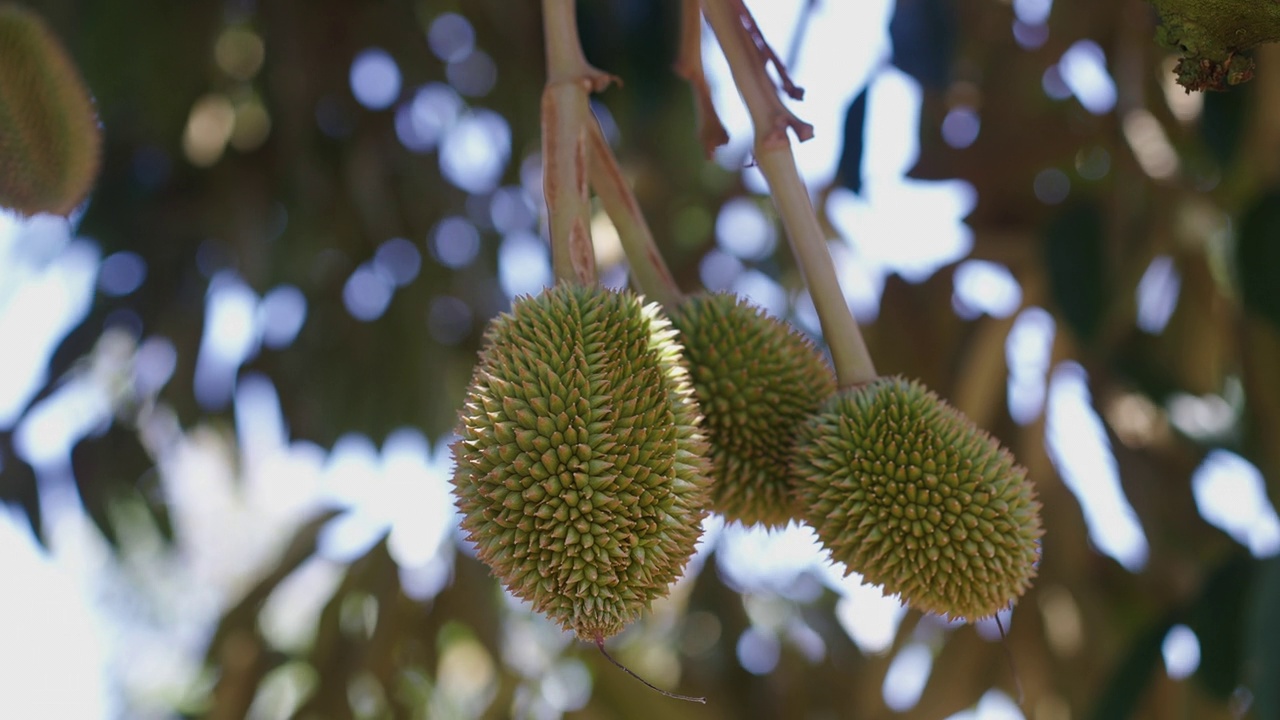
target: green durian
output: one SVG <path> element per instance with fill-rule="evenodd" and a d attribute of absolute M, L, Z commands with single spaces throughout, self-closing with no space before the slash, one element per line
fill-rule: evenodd
<path fill-rule="evenodd" d="M 697 399 L 706 419 L 704 425 L 711 450 L 712 471 L 711 508 L 732 521 L 778 528 L 797 518 L 793 494 L 792 452 L 799 427 L 836 392 L 833 371 L 812 342 L 785 323 L 731 294 L 710 294 L 690 297 L 671 313 L 671 322 L 680 332 Z"/>
<path fill-rule="evenodd" d="M 706 511 L 708 485 L 705 441 L 698 428 L 700 416 L 681 358 L 676 334 L 657 306 L 631 293 L 562 283 L 535 297 L 517 298 L 512 311 L 493 320 L 467 395 L 454 451 L 456 503 L 463 515 L 462 525 L 483 560 L 511 592 L 583 639 L 598 643 L 619 631 L 667 591 L 693 553 Z"/>
<path fill-rule="evenodd" d="M 1024 470 L 994 439 L 920 383 L 899 378 L 882 378 L 838 394 L 804 426 L 796 452 L 799 497 L 806 517 L 834 559 L 900 597 L 909 605 L 923 611 L 971 620 L 991 616 L 1024 594 L 1036 572 L 1043 533 L 1036 496 Z"/>
<path fill-rule="evenodd" d="M 93 104 L 80 76 L 64 49 L 38 15 L 17 5 L 0 2 L 0 206 L 11 208 L 24 216 L 44 212 L 67 215 L 86 197 L 96 177 L 99 165 L 101 135 Z"/>

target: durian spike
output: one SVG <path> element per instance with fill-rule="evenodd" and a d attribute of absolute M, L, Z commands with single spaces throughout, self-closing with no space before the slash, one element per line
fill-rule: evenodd
<path fill-rule="evenodd" d="M 669 698 L 703 704 L 706 704 L 706 697 L 687 696 L 670 692 L 657 687 L 615 659 L 606 651 L 603 637 L 597 637 L 595 641 L 597 647 L 600 653 L 611 663 L 649 688 Z"/>
<path fill-rule="evenodd" d="M 797 492 L 807 520 L 833 558 L 920 610 L 972 621 L 993 615 L 1021 597 L 1036 574 L 1043 532 L 1039 503 L 1025 471 L 997 441 L 918 382 L 892 377 L 840 392 L 802 428 L 795 453 Z"/>
<path fill-rule="evenodd" d="M 84 200 L 94 184 L 100 163 L 101 135 L 93 103 L 76 67 L 40 16 L 14 4 L 4 3 L 0 5 L 0 206 L 11 208 L 25 216 L 44 212 L 67 216 Z"/>
<path fill-rule="evenodd" d="M 698 429 L 699 415 L 673 330 L 657 306 L 631 293 L 561 282 L 537 296 L 517 298 L 510 313 L 497 316 L 486 330 L 486 344 L 466 394 L 455 451 L 454 491 L 464 530 L 481 558 L 514 596 L 530 601 L 535 609 L 588 643 L 617 633 L 669 590 L 693 555 L 707 509 L 708 475 L 705 440 Z"/>
<path fill-rule="evenodd" d="M 795 441 L 804 422 L 821 408 L 835 390 L 835 380 L 828 362 L 809 339 L 784 322 L 729 293 L 692 296 L 670 313 L 672 323 L 680 332 L 697 398 L 704 414 L 712 464 L 712 508 L 728 520 L 779 528 L 800 517 L 793 495 L 796 479 L 792 462 Z"/>
<path fill-rule="evenodd" d="M 730 67 L 734 81 L 748 108 L 756 133 L 754 149 L 756 162 L 767 181 L 818 314 L 825 339 L 830 349 L 840 388 L 849 388 L 875 379 L 877 374 L 857 323 L 846 303 L 826 245 L 826 239 L 812 206 L 807 189 L 797 171 L 787 131 L 792 129 L 802 142 L 813 136 L 812 127 L 795 116 L 779 100 L 776 87 L 767 74 L 763 52 L 749 33 L 760 34 L 742 0 L 702 0 L 704 14 L 718 40 Z M 780 65 L 770 51 L 769 58 Z"/>
<path fill-rule="evenodd" d="M 542 0 L 546 52 L 547 80 L 541 100 L 541 117 L 544 197 L 547 206 L 554 275 L 560 282 L 596 283 L 595 257 L 590 234 L 590 212 L 587 171 L 587 133 L 593 119 L 589 106 L 589 93 L 604 90 L 615 78 L 587 63 L 580 44 L 575 15 L 574 0 Z"/>

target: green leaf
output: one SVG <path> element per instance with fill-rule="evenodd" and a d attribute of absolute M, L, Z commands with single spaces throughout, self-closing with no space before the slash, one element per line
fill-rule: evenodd
<path fill-rule="evenodd" d="M 17 457 L 13 450 L 12 434 L 8 432 L 0 432 L 0 503 L 9 503 L 18 505 L 25 515 L 34 536 L 40 544 L 45 544 L 45 539 L 42 535 L 42 515 L 39 502 L 39 491 L 34 471 L 28 464 Z"/>
<path fill-rule="evenodd" d="M 1200 136 L 1215 161 L 1220 171 L 1225 172 L 1235 162 L 1248 114 L 1252 109 L 1253 86 L 1249 85 L 1231 92 L 1217 93 L 1205 93 L 1203 109 L 1198 127 Z"/>
<path fill-rule="evenodd" d="M 1280 718 L 1280 657 L 1280 595 L 1280 555 L 1260 564 L 1251 600 L 1248 618 L 1244 664 L 1246 670 L 1245 681 L 1253 694 L 1256 718 Z"/>
<path fill-rule="evenodd" d="M 83 438 L 73 449 L 71 455 L 75 484 L 86 512 L 111 546 L 118 549 L 119 535 L 109 507 L 135 491 L 142 477 L 154 465 L 135 432 L 114 423 L 102 436 Z M 152 503 L 147 503 L 149 511 Z"/>
<path fill-rule="evenodd" d="M 1098 336 L 1108 303 L 1108 288 L 1104 246 L 1105 242 L 1102 213 L 1094 202 L 1076 202 L 1066 206 L 1051 219 L 1043 234 L 1045 271 L 1049 278 L 1051 295 L 1061 316 L 1080 339 L 1087 342 Z"/>
<path fill-rule="evenodd" d="M 1274 189 L 1259 197 L 1242 215 L 1236 247 L 1236 265 L 1242 298 L 1246 308 L 1260 315 L 1280 329 L 1280 189 Z"/>
<path fill-rule="evenodd" d="M 1151 626 L 1134 640 L 1116 670 L 1112 675 L 1097 703 L 1091 716 L 1095 720 L 1128 720 L 1133 717 L 1141 699 L 1146 690 L 1156 665 L 1160 662 L 1163 640 L 1174 623 L 1172 618 L 1166 618 Z"/>
<path fill-rule="evenodd" d="M 1200 595 L 1192 606 L 1187 617 L 1187 624 L 1196 634 L 1200 647 L 1200 661 L 1195 676 L 1212 694 L 1224 701 L 1230 698 L 1240 682 L 1242 653 L 1245 637 L 1246 604 L 1254 577 L 1255 561 L 1246 553 L 1240 551 L 1218 567 L 1205 582 Z"/>

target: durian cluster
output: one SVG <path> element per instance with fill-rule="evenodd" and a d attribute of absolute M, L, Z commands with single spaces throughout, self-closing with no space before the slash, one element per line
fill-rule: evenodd
<path fill-rule="evenodd" d="M 585 640 L 597 642 L 616 633 L 664 594 L 692 555 L 704 514 L 713 510 L 731 521 L 775 527 L 801 521 L 812 526 L 833 557 L 922 611 L 972 620 L 992 615 L 1023 595 L 1036 571 L 1041 533 L 1039 506 L 1025 472 L 998 443 L 921 383 L 888 377 L 838 392 L 832 369 L 817 348 L 799 332 L 731 294 L 706 294 L 686 299 L 667 315 L 631 292 L 561 283 L 537 296 L 517 299 L 511 312 L 494 319 L 466 398 L 456 446 L 455 494 L 470 541 L 509 590 Z"/>

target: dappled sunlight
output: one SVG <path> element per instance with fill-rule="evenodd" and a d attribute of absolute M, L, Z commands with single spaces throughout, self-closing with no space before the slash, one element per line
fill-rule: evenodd
<path fill-rule="evenodd" d="M 88 363 L 75 370 L 51 394 L 32 405 L 14 431 L 14 450 L 37 470 L 64 470 L 70 467 L 72 447 L 84 437 L 101 432 L 111 423 L 115 408 L 128 385 L 134 346 L 134 340 L 121 331 L 107 331 L 99 340 Z"/>
<path fill-rule="evenodd" d="M 91 597 L 85 586 L 92 581 L 82 573 L 72 573 L 58 557 L 51 558 L 34 541 L 19 513 L 0 505 L 0 564 L 7 577 L 18 582 L 19 591 L 6 593 L 4 613 L 0 614 L 0 666 L 8 676 L 0 702 L 0 714 L 15 718 L 38 707 L 43 716 L 73 718 L 108 717 L 119 711 L 119 703 L 111 700 L 107 676 L 109 662 L 103 635 L 110 632 L 92 607 Z"/>
<path fill-rule="evenodd" d="M 815 571 L 829 561 L 815 533 L 806 525 L 791 524 L 782 529 L 768 530 L 759 526 L 743 527 L 739 522 L 726 525 L 716 544 L 718 565 L 725 582 L 740 592 L 769 591 L 785 595 L 796 584 L 802 574 Z"/>
<path fill-rule="evenodd" d="M 462 112 L 455 124 L 446 132 L 441 141 L 439 159 L 441 175 L 459 188 L 471 193 L 488 193 L 497 187 L 511 155 L 511 133 L 506 120 L 500 115 L 490 110 L 475 109 Z"/>
<path fill-rule="evenodd" d="M 512 299 L 519 295 L 534 294 L 552 283 L 552 277 L 549 248 L 541 238 L 529 231 L 516 231 L 505 235 L 498 249 L 499 266 L 498 271 L 500 284 L 507 297 Z"/>
<path fill-rule="evenodd" d="M 905 646 L 894 656 L 883 681 L 882 694 L 887 707 L 892 711 L 901 713 L 910 710 L 918 703 L 930 675 L 933 663 L 933 653 L 927 645 L 916 641 Z"/>
<path fill-rule="evenodd" d="M 1230 535 L 1234 540 L 1247 548 L 1256 557 L 1270 557 L 1280 554 L 1280 518 L 1267 496 L 1263 478 L 1256 466 L 1228 450 L 1212 450 L 1192 476 L 1192 490 L 1199 512 L 1206 521 Z"/>
<path fill-rule="evenodd" d="M 1164 180 L 1172 178 L 1178 172 L 1180 163 L 1176 152 L 1159 120 L 1148 110 L 1139 108 L 1128 112 L 1124 116 L 1122 125 L 1124 137 L 1143 171 L 1153 179 Z"/>
<path fill-rule="evenodd" d="M 866 3 L 824 3 L 813 6 L 807 32 L 809 38 L 800 50 L 793 72 L 794 82 L 807 89 L 803 103 L 792 103 L 793 109 L 814 127 L 814 138 L 793 147 L 801 175 L 812 186 L 826 185 L 835 176 L 847 106 L 876 70 L 889 51 L 886 22 L 891 9 L 890 3 L 879 0 Z M 747 165 L 755 132 L 714 37 L 704 29 L 703 60 L 718 112 L 729 134 L 730 143 L 716 150 L 716 161 L 735 172 Z M 752 9 L 763 34 L 770 39 L 781 56 L 787 52 L 786 39 L 792 37 L 798 17 L 796 5 L 788 3 L 756 3 Z M 759 173 L 750 170 L 743 175 L 751 192 L 766 192 L 766 187 Z M 829 72 L 830 67 L 841 67 L 840 73 Z"/>
<path fill-rule="evenodd" d="M 946 720 L 1026 720 L 1027 716 L 1019 709 L 1019 704 L 1002 691 L 994 689 L 984 693 L 974 709 L 952 715 Z M 1055 713 L 1054 706 L 1046 703 L 1044 708 L 1037 707 L 1033 717 L 1037 720 L 1064 720 L 1071 715 L 1068 710 L 1061 714 Z"/>
<path fill-rule="evenodd" d="M 1050 381 L 1046 414 L 1046 442 L 1049 454 L 1068 489 L 1074 494 L 1082 509 L 1090 538 L 1099 551 L 1115 559 L 1130 572 L 1140 572 L 1147 563 L 1149 549 L 1142 527 L 1120 484 L 1117 465 L 1100 418 L 1092 407 L 1087 376 L 1083 368 L 1071 361 L 1055 367 Z"/>
<path fill-rule="evenodd" d="M 1095 115 L 1102 115 L 1110 112 L 1116 106 L 1117 94 L 1115 83 L 1107 69 L 1107 60 L 1102 47 L 1092 40 L 1078 40 L 1065 51 L 1058 64 L 1063 82 L 1086 110 Z"/>
<path fill-rule="evenodd" d="M 786 290 L 778 283 L 767 275 L 757 270 L 746 270 L 737 276 L 732 283 L 731 290 L 739 296 L 747 299 L 774 317 L 784 317 L 787 313 L 789 302 Z"/>
<path fill-rule="evenodd" d="M 972 246 L 972 231 L 961 222 L 977 202 L 972 186 L 962 181 L 943 181 L 929 182 L 906 179 L 881 183 L 868 179 L 864 199 L 843 188 L 833 190 L 829 196 L 826 209 L 834 225 L 854 249 L 858 262 L 884 274 L 897 273 L 910 282 L 922 282 L 943 266 L 965 258 Z M 932 208 L 930 213 L 918 212 L 921 206 Z"/>
<path fill-rule="evenodd" d="M 4 348 L 0 360 L 0 430 L 12 427 L 45 380 L 48 364 L 57 344 L 89 312 L 100 253 L 90 241 L 72 238 L 67 221 L 43 215 L 22 223 L 7 212 L 0 211 L 0 347 Z"/>
<path fill-rule="evenodd" d="M 1161 645 L 1161 650 L 1167 674 L 1170 679 L 1179 680 L 1186 678 L 1193 674 L 1199 666 L 1201 653 L 1199 641 L 1195 633 L 1187 625 L 1178 624 L 1170 628 Z"/>
<path fill-rule="evenodd" d="M 1136 323 L 1142 331 L 1152 334 L 1158 334 L 1163 331 L 1177 306 L 1181 284 L 1181 276 L 1172 258 L 1167 255 L 1159 255 L 1153 259 L 1139 281 L 1136 289 L 1137 311 Z"/>
<path fill-rule="evenodd" d="M 398 66 L 390 54 L 380 48 L 369 48 L 359 53 L 352 62 L 349 77 L 351 91 L 359 103 L 370 110 L 382 110 L 392 105 L 399 96 L 401 85 L 401 74 Z"/>
<path fill-rule="evenodd" d="M 778 640 L 773 634 L 755 627 L 749 627 L 739 637 L 735 647 L 736 657 L 740 666 L 748 672 L 755 675 L 766 675 L 770 673 L 776 668 L 781 652 L 781 645 Z"/>
<path fill-rule="evenodd" d="M 973 319 L 985 313 L 993 318 L 1005 318 L 1019 310 L 1022 304 L 1022 288 L 1008 268 L 1002 265 L 988 261 L 971 259 L 964 261 L 957 266 L 954 277 L 953 307 L 959 316 L 966 319 Z"/>
<path fill-rule="evenodd" d="M 1007 386 L 1008 408 L 1011 418 L 1020 425 L 1027 425 L 1039 418 L 1044 407 L 1048 386 L 1048 377 L 1052 355 L 1056 324 L 1052 316 L 1042 308 L 1032 306 L 1020 312 L 1006 338 L 1005 349 L 1006 362 L 1009 369 Z"/>
<path fill-rule="evenodd" d="M 953 148 L 962 149 L 971 146 L 977 139 L 980 132 L 981 124 L 980 116 L 975 108 L 964 106 L 958 106 L 949 111 L 944 119 L 940 129 L 945 142 Z"/>
<path fill-rule="evenodd" d="M 232 715 L 266 719 L 340 711 L 376 718 L 410 707 L 432 717 L 596 715 L 648 692 L 493 579 L 462 530 L 452 485 L 457 402 L 493 315 L 553 284 L 536 110 L 545 70 L 536 7 L 504 8 L 531 27 L 470 7 L 361 5 L 291 25 L 251 4 L 206 19 L 198 49 L 130 47 L 123 80 L 94 23 L 75 24 L 74 52 L 104 64 L 87 67 L 105 136 L 102 183 L 69 219 L 0 213 L 0 564 L 15 591 L 0 624 L 0 667 L 19 670 L 0 696 L 0 717 L 198 717 L 239 698 Z M 1018 0 L 904 20 L 909 2 L 749 2 L 760 29 L 806 96 L 781 102 L 814 128 L 812 140 L 791 142 L 847 305 L 862 324 L 880 372 L 925 378 L 1018 455 L 1045 503 L 1046 555 L 1020 605 L 972 622 L 914 611 L 832 558 L 807 524 L 765 530 L 706 515 L 692 558 L 659 600 L 608 642 L 609 652 L 650 681 L 766 713 L 807 682 L 806 712 L 954 713 L 947 720 L 1067 720 L 1081 715 L 1108 678 L 1124 676 L 1136 647 L 1154 679 L 1134 713 L 1207 694 L 1189 683 L 1219 670 L 1222 652 L 1198 621 L 1220 562 L 1250 563 L 1248 604 L 1263 596 L 1280 543 L 1280 518 L 1269 494 L 1274 312 L 1243 288 L 1265 265 L 1242 257 L 1250 233 L 1239 212 L 1268 181 L 1249 152 L 1267 144 L 1256 95 L 1187 94 L 1166 51 L 1079 26 L 1080 9 L 1054 0 Z M 675 22 L 671 7 L 579 4 L 588 59 L 626 81 L 589 101 L 683 293 L 732 292 L 822 343 L 822 324 L 754 154 L 755 131 L 714 36 L 700 24 L 705 72 L 730 141 L 705 162 L 697 147 L 689 90 L 651 50 Z M 589 214 L 600 285 L 636 288 L 617 227 L 598 202 Z M 1098 257 L 1073 235 L 1068 253 L 1045 255 L 1046 235 L 1079 208 L 1097 214 Z M 1088 547 L 1066 548 L 1054 528 L 1084 519 Z M 1196 526 L 1193 548 L 1169 543 L 1170 522 Z M 1025 116 L 1046 124 L 1042 138 L 1015 126 Z M 1254 701 L 1244 670 L 1235 697 Z M 1063 678 L 1082 662 L 1102 669 Z M 863 92 L 865 119 L 849 110 Z"/>
<path fill-rule="evenodd" d="M 716 242 L 720 249 L 741 260 L 760 260 L 772 255 L 776 247 L 777 233 L 775 225 L 765 215 L 757 201 L 743 197 L 730 199 L 722 206 L 716 219 L 715 230 Z"/>
<path fill-rule="evenodd" d="M 434 150 L 448 131 L 452 128 L 465 107 L 464 102 L 453 88 L 438 82 L 425 85 L 417 89 L 409 100 L 397 107 L 395 123 L 398 138 L 408 150 L 421 153 Z"/>
<path fill-rule="evenodd" d="M 907 609 L 895 596 L 887 596 L 880 587 L 863 582 L 860 574 L 852 573 L 841 582 L 843 593 L 836 607 L 836 618 L 850 638 L 861 651 L 867 654 L 883 653 L 890 648 Z"/>

